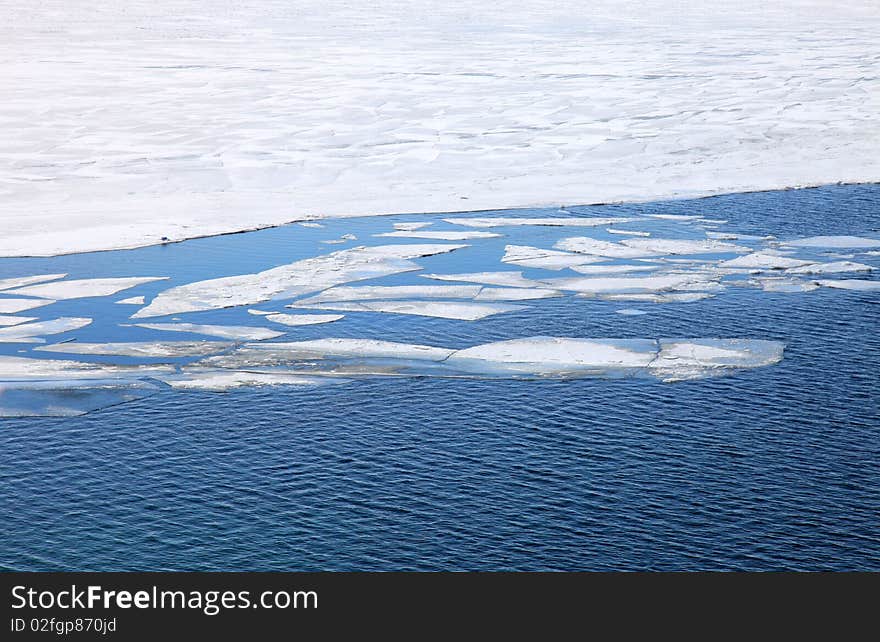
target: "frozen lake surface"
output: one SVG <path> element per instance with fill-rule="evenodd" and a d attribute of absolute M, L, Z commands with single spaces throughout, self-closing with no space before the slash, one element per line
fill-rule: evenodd
<path fill-rule="evenodd" d="M 489 3 L 424 0 L 244 0 L 0 1 L 0 76 L 4 89 L 0 121 L 0 256 L 46 255 L 137 246 L 281 224 L 305 217 L 451 211 L 660 199 L 832 183 L 880 181 L 880 75 L 880 11 L 875 0 L 808 0 L 670 3 L 665 0 L 497 0 Z"/>
<path fill-rule="evenodd" d="M 692 201 L 446 215 L 390 217 L 333 220 L 132 250 L 40 258 L 0 258 L 0 301 L 11 301 L 0 331 L 0 407 L 34 408 L 58 378 L 111 383 L 88 391 L 55 391 L 54 408 L 110 406 L 79 417 L 1 419 L 2 569 L 183 569 L 270 570 L 355 569 L 880 569 L 880 541 L 877 537 L 880 343 L 876 330 L 879 299 L 880 186 L 862 185 L 722 196 Z M 462 241 L 418 238 L 418 232 L 458 233 L 465 230 L 497 233 Z M 489 305 L 508 306 L 471 321 L 457 313 Z M 421 256 L 435 244 L 457 249 Z M 342 251 L 339 260 L 301 263 Z M 582 225 L 589 218 L 615 219 L 600 226 Z M 541 224 L 517 225 L 511 218 L 540 219 Z M 575 216 L 579 225 L 557 224 Z"/>

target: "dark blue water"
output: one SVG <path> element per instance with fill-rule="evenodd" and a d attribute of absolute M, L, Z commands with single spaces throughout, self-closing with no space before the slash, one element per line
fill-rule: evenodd
<path fill-rule="evenodd" d="M 474 322 L 354 313 L 331 328 L 298 328 L 297 337 L 358 336 L 456 347 L 534 333 L 588 337 L 750 337 L 786 341 L 782 363 L 721 378 L 670 384 L 623 380 L 524 381 L 419 379 L 373 379 L 314 389 L 284 388 L 243 389 L 225 394 L 166 392 L 79 418 L 2 420 L 0 424 L 1 568 L 24 570 L 607 570 L 615 569 L 880 570 L 880 349 L 878 292 L 818 291 L 794 295 L 733 288 L 716 298 L 685 305 L 638 305 L 554 298 L 526 310 Z M 63 270 L 75 277 L 171 273 L 175 284 L 206 278 L 205 267 L 231 261 L 232 273 L 254 271 L 314 253 L 314 241 L 351 231 L 368 238 L 378 219 L 356 219 L 313 230 L 296 226 L 138 250 L 41 259 L 0 259 L 2 276 Z M 822 234 L 865 234 L 880 228 L 880 186 L 837 186 L 818 189 L 735 195 L 681 202 L 575 208 L 591 215 L 675 213 L 730 219 L 724 229 L 789 238 Z M 133 340 L 126 329 L 113 330 L 136 308 L 104 306 L 109 310 L 81 340 Z M 433 259 L 428 271 L 503 269 L 467 259 L 472 249 Z M 188 314 L 186 321 L 256 322 L 241 309 Z M 58 314 L 95 313 L 94 299 L 56 303 Z M 582 232 L 532 228 L 531 235 L 572 236 Z M 614 314 L 621 307 L 639 307 L 650 314 L 630 317 Z M 168 287 L 167 281 L 130 292 L 148 295 Z M 380 232 L 413 217 L 382 218 Z M 401 274 L 399 282 L 418 283 L 417 277 Z M 549 248 L 550 237 L 530 243 Z M 29 348 L 5 347 L 7 355 Z"/>

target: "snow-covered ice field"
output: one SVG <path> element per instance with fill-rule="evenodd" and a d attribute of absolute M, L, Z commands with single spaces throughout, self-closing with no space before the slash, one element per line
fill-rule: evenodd
<path fill-rule="evenodd" d="M 542 0 L 478 2 L 295 0 L 262 2 L 206 0 L 96 3 L 73 0 L 2 2 L 0 29 L 0 256 L 49 255 L 136 246 L 275 225 L 304 218 L 408 212 L 438 212 L 663 198 L 815 184 L 880 181 L 880 8 L 875 0 L 760 2 L 573 2 Z"/>

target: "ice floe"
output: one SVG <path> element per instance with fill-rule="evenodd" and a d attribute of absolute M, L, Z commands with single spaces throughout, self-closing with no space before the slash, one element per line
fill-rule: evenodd
<path fill-rule="evenodd" d="M 374 236 L 379 237 L 408 238 L 416 239 L 458 241 L 477 239 L 495 238 L 502 235 L 490 232 L 445 230 L 441 231 L 434 230 L 430 231 L 420 230 L 396 230 L 398 231 L 375 234 Z"/>
<path fill-rule="evenodd" d="M 697 283 L 703 285 L 708 280 L 697 275 L 685 274 L 671 274 L 667 275 L 636 277 L 572 277 L 549 279 L 544 281 L 553 288 L 591 294 L 606 293 L 651 293 L 666 290 L 674 290 L 686 285 Z"/>
<path fill-rule="evenodd" d="M 347 233 L 342 235 L 338 239 L 334 239 L 321 241 L 321 243 L 328 244 L 341 244 L 350 241 L 358 240 L 354 234 Z"/>
<path fill-rule="evenodd" d="M 90 297 L 108 296 L 144 283 L 167 279 L 169 277 L 122 277 L 118 278 L 102 278 L 65 280 L 23 287 L 9 291 L 14 294 L 38 297 L 46 299 L 63 300 Z"/>
<path fill-rule="evenodd" d="M 421 269 L 409 259 L 454 251 L 467 245 L 436 244 L 432 245 L 402 244 L 396 245 L 352 248 L 296 262 L 256 273 L 211 279 L 178 286 L 162 292 L 147 306 L 136 312 L 132 318 L 139 318 L 254 304 L 270 300 L 287 298 L 312 293 L 340 284 Z"/>
<path fill-rule="evenodd" d="M 875 291 L 880 290 L 880 281 L 874 281 L 850 279 L 844 280 L 821 280 L 817 281 L 821 286 L 839 289 L 866 291 Z"/>
<path fill-rule="evenodd" d="M 521 271 L 500 271 L 496 272 L 483 272 L 451 274 L 420 274 L 421 277 L 435 280 L 464 282 L 490 285 L 514 287 L 540 287 L 541 284 L 535 280 L 523 277 Z"/>
<path fill-rule="evenodd" d="M 28 299 L 20 298 L 0 298 L 0 314 L 13 314 L 24 311 L 51 304 L 55 302 L 54 300 Z"/>
<path fill-rule="evenodd" d="M 678 239 L 663 239 L 657 238 L 645 239 L 640 238 L 636 239 L 622 239 L 621 244 L 631 248 L 642 250 L 653 254 L 668 255 L 693 255 L 723 253 L 739 253 L 752 252 L 751 248 L 712 239 L 700 240 Z"/>
<path fill-rule="evenodd" d="M 339 383 L 327 377 L 313 377 L 302 375 L 275 373 L 257 373 L 241 371 L 189 367 L 183 369 L 181 373 L 169 375 L 159 375 L 154 377 L 176 389 L 215 392 L 221 392 L 236 388 L 282 385 L 307 386 L 327 385 L 329 383 Z"/>
<path fill-rule="evenodd" d="M 563 293 L 557 290 L 538 288 L 516 288 L 494 287 L 483 287 L 473 299 L 477 301 L 518 301 L 551 298 L 563 296 Z"/>
<path fill-rule="evenodd" d="M 660 351 L 649 367 L 650 373 L 667 382 L 700 378 L 714 375 L 729 369 L 755 368 L 772 365 L 782 360 L 784 348 L 783 342 L 749 339 L 660 339 Z"/>
<path fill-rule="evenodd" d="M 628 236 L 645 237 L 650 237 L 652 232 L 642 231 L 628 230 L 624 230 L 613 228 L 606 228 L 606 232 L 611 234 Z"/>
<path fill-rule="evenodd" d="M 354 301 L 374 299 L 404 299 L 427 298 L 463 298 L 470 299 L 476 296 L 481 291 L 481 286 L 475 285 L 417 285 L 415 286 L 341 286 L 328 289 L 315 296 L 297 301 L 292 307 L 299 307 L 315 303 L 338 301 Z"/>
<path fill-rule="evenodd" d="M 58 279 L 61 279 L 67 276 L 66 272 L 59 274 L 48 274 L 19 277 L 6 278 L 0 279 L 0 290 L 5 290 Z"/>
<path fill-rule="evenodd" d="M 619 294 L 601 294 L 597 297 L 604 300 L 613 301 L 645 302 L 666 304 L 664 303 L 692 303 L 713 297 L 714 295 L 708 292 L 663 292 L 659 293 L 641 293 Z M 579 296 L 593 296 L 588 294 Z"/>
<path fill-rule="evenodd" d="M 451 301 L 414 300 L 396 301 L 381 301 L 366 300 L 362 301 L 344 301 L 320 303 L 295 303 L 290 307 L 304 307 L 316 309 L 342 311 L 379 312 L 443 318 L 473 321 L 498 314 L 520 310 L 524 306 L 495 303 L 478 303 Z"/>
<path fill-rule="evenodd" d="M 285 332 L 278 332 L 267 328 L 247 326 L 220 325 L 185 323 L 137 323 L 133 326 L 160 331 L 183 332 L 219 337 L 236 341 L 269 339 L 282 336 Z"/>
<path fill-rule="evenodd" d="M 322 224 L 317 222 L 311 221 L 302 221 L 297 224 L 306 228 L 321 228 L 326 227 Z"/>
<path fill-rule="evenodd" d="M 329 323 L 337 321 L 345 317 L 344 315 L 334 314 L 296 314 L 298 315 L 276 313 L 267 315 L 265 318 L 270 321 L 288 326 L 303 326 Z"/>
<path fill-rule="evenodd" d="M 438 362 L 446 359 L 455 351 L 447 348 L 370 339 L 342 338 L 326 338 L 321 339 L 291 342 L 252 343 L 242 345 L 235 352 L 202 360 L 199 365 L 221 368 L 243 369 L 288 366 L 300 361 L 311 361 L 317 359 L 342 358 L 364 358 L 412 360 Z"/>
<path fill-rule="evenodd" d="M 588 264 L 603 261 L 604 258 L 538 248 L 529 246 L 507 245 L 505 249 L 505 253 L 501 260 L 502 262 L 527 267 L 554 270 L 559 270 L 578 265 Z"/>
<path fill-rule="evenodd" d="M 559 241 L 553 246 L 558 249 L 576 253 L 611 258 L 629 258 L 648 257 L 658 255 L 655 251 L 630 247 L 623 244 L 586 237 L 569 237 Z"/>
<path fill-rule="evenodd" d="M 14 316 L 0 315 L 0 326 L 11 326 L 29 322 L 37 320 L 37 317 L 30 317 Z"/>
<path fill-rule="evenodd" d="M 69 317 L 62 317 L 52 320 L 31 322 L 5 327 L 0 327 L 0 342 L 19 342 L 44 335 L 61 333 L 78 329 L 93 323 L 91 318 Z"/>
<path fill-rule="evenodd" d="M 653 265 L 637 265 L 619 264 L 617 265 L 588 265 L 572 266 L 571 269 L 579 273 L 588 275 L 601 274 L 610 274 L 649 271 L 659 270 L 659 266 Z"/>
<path fill-rule="evenodd" d="M 842 236 L 817 236 L 787 241 L 784 242 L 785 245 L 797 247 L 820 248 L 873 248 L 880 247 L 880 239 L 841 235 Z"/>
<path fill-rule="evenodd" d="M 642 310 L 630 308 L 621 309 L 614 311 L 618 314 L 626 316 L 639 316 L 648 314 L 648 312 Z"/>
<path fill-rule="evenodd" d="M 140 399 L 153 394 L 159 390 L 158 386 L 151 383 L 134 379 L 111 379 L 107 380 L 93 379 L 60 379 L 62 380 L 0 382 L 0 417 L 70 417 L 83 415 L 89 412 Z"/>
<path fill-rule="evenodd" d="M 169 373 L 174 371 L 173 367 L 165 365 L 144 365 L 130 366 L 92 363 L 68 360 L 42 359 L 0 355 L 0 386 L 5 386 L 13 382 L 43 380 L 53 380 L 60 381 L 77 379 L 106 380 L 117 378 L 126 379 L 151 376 L 160 373 Z"/>
<path fill-rule="evenodd" d="M 145 302 L 145 296 L 135 296 L 137 297 L 132 297 L 116 301 L 117 304 L 132 305 L 143 305 Z"/>
<path fill-rule="evenodd" d="M 428 221 L 421 221 L 417 222 L 399 222 L 393 224 L 394 229 L 398 230 L 407 231 L 413 231 L 421 229 L 429 226 L 433 224 L 432 222 Z"/>
<path fill-rule="evenodd" d="M 766 292 L 791 293 L 808 292 L 820 288 L 816 282 L 782 277 L 776 277 L 774 278 L 760 278 L 749 281 L 749 283 L 761 288 Z"/>
<path fill-rule="evenodd" d="M 746 269 L 780 269 L 797 268 L 810 265 L 816 262 L 791 258 L 768 252 L 756 252 L 718 263 L 718 267 L 723 269 L 727 268 Z"/>
<path fill-rule="evenodd" d="M 475 218 L 450 218 L 444 219 L 445 222 L 469 227 L 484 228 L 490 228 L 512 226 L 533 226 L 596 227 L 621 223 L 628 223 L 641 219 L 630 217 L 553 217 L 531 218 L 505 217 L 477 217 Z"/>
<path fill-rule="evenodd" d="M 142 341 L 140 342 L 92 343 L 82 342 L 69 342 L 38 347 L 34 350 L 48 352 L 86 355 L 119 356 L 154 358 L 195 356 L 204 356 L 216 354 L 228 349 L 236 344 L 231 342 L 217 341 Z"/>
<path fill-rule="evenodd" d="M 858 272 L 865 272 L 875 270 L 873 266 L 861 263 L 846 261 L 836 261 L 838 262 L 820 263 L 814 263 L 802 266 L 792 268 L 787 270 L 787 273 L 794 274 L 822 274 L 835 273 Z"/>

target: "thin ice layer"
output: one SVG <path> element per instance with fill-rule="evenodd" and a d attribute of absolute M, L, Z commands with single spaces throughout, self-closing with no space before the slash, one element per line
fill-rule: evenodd
<path fill-rule="evenodd" d="M 50 300 L 15 298 L 0 298 L 0 314 L 12 314 L 52 304 L 56 301 Z"/>
<path fill-rule="evenodd" d="M 873 248 L 880 247 L 880 239 L 875 239 L 863 237 L 841 235 L 837 236 L 816 236 L 798 239 L 785 242 L 785 245 L 799 247 L 822 248 Z"/>
<path fill-rule="evenodd" d="M 513 287 L 540 287 L 541 284 L 537 281 L 523 277 L 521 271 L 498 271 L 496 272 L 482 272 L 450 274 L 421 274 L 420 277 L 436 280 L 447 281 L 453 281 L 491 285 Z"/>
<path fill-rule="evenodd" d="M 315 296 L 297 301 L 294 305 L 298 307 L 306 304 L 340 301 L 355 301 L 375 299 L 453 298 L 463 298 L 470 299 L 476 296 L 481 290 L 481 286 L 457 285 L 419 285 L 415 286 L 341 286 L 328 289 Z"/>
<path fill-rule="evenodd" d="M 31 296 L 47 299 L 62 300 L 90 297 L 108 296 L 144 283 L 167 279 L 169 277 L 123 277 L 119 278 L 103 278 L 68 280 L 28 286 L 10 291 L 16 294 Z"/>
<path fill-rule="evenodd" d="M 92 323 L 92 318 L 70 317 L 62 317 L 52 320 L 31 322 L 0 328 L 0 342 L 12 341 L 50 334 L 57 334 L 81 328 Z"/>
<path fill-rule="evenodd" d="M 494 315 L 523 309 L 523 306 L 497 303 L 478 303 L 451 301 L 412 300 L 400 301 L 370 301 L 345 301 L 321 303 L 297 303 L 290 307 L 303 307 L 326 310 L 373 312 L 391 313 L 473 321 Z"/>
<path fill-rule="evenodd" d="M 598 262 L 605 260 L 604 258 L 551 250 L 528 246 L 508 245 L 505 248 L 505 253 L 501 260 L 503 262 L 518 265 L 524 267 L 558 270 L 574 266 Z"/>
<path fill-rule="evenodd" d="M 501 236 L 500 234 L 476 231 L 436 230 L 427 231 L 425 230 L 395 230 L 397 231 L 376 234 L 373 236 L 380 237 L 405 238 L 432 240 L 440 240 L 457 241 L 479 239 L 493 238 Z"/>
<path fill-rule="evenodd" d="M 66 272 L 58 274 L 50 274 L 36 275 L 20 277 L 16 277 L 0 279 L 0 290 L 5 290 L 53 280 L 57 279 L 61 279 L 67 276 Z"/>
<path fill-rule="evenodd" d="M 66 380 L 60 380 L 17 382 L 0 382 L 0 417 L 65 417 L 80 416 L 92 411 L 144 398 L 158 391 L 157 385 L 137 380 L 93 380 Z"/>
<path fill-rule="evenodd" d="M 185 323 L 143 323 L 139 324 L 132 324 L 136 327 L 162 331 L 183 332 L 219 337 L 236 341 L 269 339 L 281 336 L 285 333 L 260 327 Z"/>
<path fill-rule="evenodd" d="M 542 217 L 538 218 L 502 217 L 472 217 L 470 218 L 448 218 L 443 220 L 449 223 L 476 228 L 488 228 L 514 226 L 595 227 L 636 221 L 641 219 L 630 217 Z"/>
<path fill-rule="evenodd" d="M 330 323 L 344 318 L 344 315 L 336 314 L 296 314 L 298 315 L 275 313 L 277 314 L 269 314 L 265 316 L 267 320 L 284 325 L 291 326 L 303 326 Z"/>
<path fill-rule="evenodd" d="M 144 341 L 137 342 L 96 343 L 76 342 L 70 342 L 39 347 L 34 350 L 48 352 L 86 355 L 121 356 L 151 358 L 205 356 L 217 354 L 232 347 L 235 343 L 220 341 Z"/>
<path fill-rule="evenodd" d="M 419 266 L 408 259 L 454 251 L 467 246 L 442 244 L 425 245 L 413 244 L 352 248 L 296 262 L 256 273 L 205 280 L 172 288 L 161 293 L 147 306 L 134 314 L 132 318 L 139 318 L 254 304 L 274 299 L 289 298 L 318 291 L 344 283 L 418 270 Z"/>

